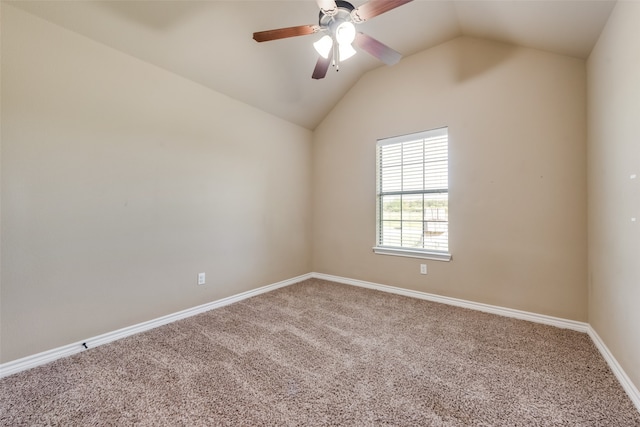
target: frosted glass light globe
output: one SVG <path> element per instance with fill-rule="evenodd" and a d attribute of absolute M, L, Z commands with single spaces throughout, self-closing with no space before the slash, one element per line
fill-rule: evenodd
<path fill-rule="evenodd" d="M 337 42 L 341 45 L 349 45 L 355 40 L 356 32 L 354 24 L 350 22 L 343 22 L 337 27 L 336 32 L 336 38 Z"/>
<path fill-rule="evenodd" d="M 313 45 L 315 49 L 322 57 L 326 59 L 328 57 L 333 45 L 333 39 L 328 35 L 324 35 L 320 40 L 316 41 Z"/>

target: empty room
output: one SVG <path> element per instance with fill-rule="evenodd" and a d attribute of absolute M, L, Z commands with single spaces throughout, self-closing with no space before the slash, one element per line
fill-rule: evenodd
<path fill-rule="evenodd" d="M 0 1 L 0 46 L 0 425 L 153 425 L 640 426 L 640 2 L 617 0 L 489 0 L 31 1 Z"/>

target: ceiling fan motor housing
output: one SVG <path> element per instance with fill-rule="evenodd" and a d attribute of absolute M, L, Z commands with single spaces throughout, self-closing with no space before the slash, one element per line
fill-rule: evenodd
<path fill-rule="evenodd" d="M 335 1 L 337 8 L 333 11 L 329 11 L 326 13 L 322 9 L 319 14 L 319 24 L 322 29 L 327 29 L 335 31 L 335 27 L 344 22 L 353 22 L 351 12 L 356 8 L 351 3 L 341 0 L 337 0 Z"/>

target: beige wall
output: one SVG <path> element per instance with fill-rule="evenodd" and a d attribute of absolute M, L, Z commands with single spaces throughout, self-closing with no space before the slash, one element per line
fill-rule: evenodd
<path fill-rule="evenodd" d="M 266 114 L 179 77 L 3 4 L 2 11 L 2 182 L 1 363 L 9 361 L 309 272 L 310 265 L 310 198 L 311 132 Z M 196 277 L 199 272 L 207 272 L 207 285 L 197 286 Z"/>
<path fill-rule="evenodd" d="M 0 305 L 0 362 L 5 362 L 311 271 L 337 275 L 578 320 L 587 320 L 586 62 L 534 50 L 467 38 L 457 39 L 364 75 L 312 135 L 309 131 L 287 123 L 210 90 L 3 4 L 2 9 L 2 206 L 2 259 Z M 638 93 L 637 64 L 631 63 L 633 13 L 625 22 L 620 5 L 589 63 L 590 116 L 591 268 L 592 284 L 589 319 L 638 385 L 636 367 L 640 345 L 630 301 L 638 301 L 638 266 L 627 259 L 639 252 L 627 222 L 610 235 L 607 205 L 619 205 L 632 212 L 633 193 L 627 172 L 613 176 L 623 162 L 637 161 L 638 143 L 629 139 L 638 96 L 620 97 L 631 87 Z M 453 260 L 448 263 L 373 254 L 375 227 L 375 140 L 381 138 L 449 125 L 450 139 L 450 244 Z M 622 48 L 628 54 L 620 66 L 607 63 L 607 58 Z M 620 129 L 620 142 L 611 153 L 611 128 Z M 197 272 L 208 273 L 205 287 L 194 284 Z M 419 263 L 429 264 L 429 275 L 419 275 Z M 611 92 L 612 82 L 625 90 Z M 623 264 L 626 277 L 616 273 Z"/>
<path fill-rule="evenodd" d="M 588 87 L 588 120 L 589 256 L 589 321 L 633 382 L 640 390 L 640 130 L 640 15 L 640 2 L 618 2 L 602 34 L 587 63 Z M 638 177 L 634 180 L 629 179 L 632 174 Z"/>
<path fill-rule="evenodd" d="M 382 67 L 365 75 L 314 132 L 313 267 L 315 271 L 582 321 L 587 320 L 586 175 L 586 88 L 585 61 L 471 38 L 459 38 L 412 56 L 391 67 Z M 419 265 L 423 260 L 373 254 L 375 239 L 375 139 L 436 128 L 448 125 L 450 140 L 450 240 L 451 262 L 427 261 L 429 275 L 419 275 Z"/>

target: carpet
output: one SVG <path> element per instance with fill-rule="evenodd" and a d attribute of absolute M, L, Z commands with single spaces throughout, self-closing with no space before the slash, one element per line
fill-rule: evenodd
<path fill-rule="evenodd" d="M 0 423 L 5 426 L 46 425 L 80 426 L 125 425 L 154 426 L 330 426 L 640 426 L 640 416 L 588 336 L 583 333 L 357 287 L 312 279 L 101 346 L 0 380 Z"/>

